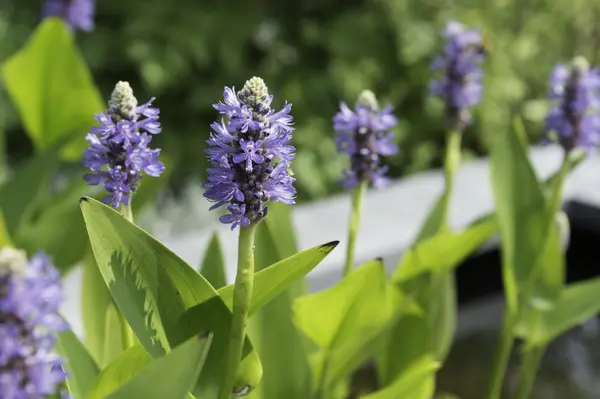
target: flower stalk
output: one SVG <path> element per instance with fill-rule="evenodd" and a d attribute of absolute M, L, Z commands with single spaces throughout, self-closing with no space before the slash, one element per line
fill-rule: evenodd
<path fill-rule="evenodd" d="M 237 371 L 241 360 L 246 332 L 246 328 L 249 310 L 252 296 L 254 277 L 254 239 L 256 224 L 252 224 L 240 228 L 238 247 L 238 263 L 233 296 L 233 313 L 227 357 L 226 369 L 225 375 L 219 396 L 219 399 L 227 399 L 231 397 Z"/>
<path fill-rule="evenodd" d="M 361 219 L 363 207 L 363 199 L 367 188 L 370 184 L 377 188 L 384 188 L 389 182 L 389 178 L 385 176 L 389 167 L 383 164 L 382 157 L 394 155 L 398 152 L 398 148 L 393 142 L 393 135 L 389 131 L 397 124 L 397 120 L 392 114 L 392 107 L 388 106 L 381 111 L 375 95 L 371 90 L 365 90 L 359 96 L 354 110 L 350 109 L 345 103 L 341 103 L 340 110 L 333 118 L 334 128 L 337 134 L 335 140 L 339 152 L 348 155 L 350 159 L 350 168 L 344 171 L 344 176 L 339 182 L 347 189 L 353 189 L 353 194 L 349 221 L 348 244 L 344 272 L 344 276 L 350 272 L 353 266 L 355 253 L 355 246 Z"/>
<path fill-rule="evenodd" d="M 362 181 L 354 190 L 352 198 L 350 219 L 349 224 L 348 242 L 344 272 L 345 277 L 352 269 L 354 262 L 356 241 L 358 234 L 363 208 L 363 201 L 368 183 L 367 181 Z"/>

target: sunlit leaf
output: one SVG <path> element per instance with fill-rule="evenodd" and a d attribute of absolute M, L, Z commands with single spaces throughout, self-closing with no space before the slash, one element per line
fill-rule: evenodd
<path fill-rule="evenodd" d="M 232 315 L 213 287 L 197 272 L 163 245 L 144 231 L 131 223 L 113 209 L 89 198 L 82 198 L 81 207 L 97 264 L 114 300 L 142 344 L 152 357 L 158 357 L 201 331 L 213 331 L 214 339 L 204 368 L 193 394 L 206 399 L 215 398 L 218 394 L 225 366 L 223 359 L 227 347 Z M 262 374 L 262 367 L 250 343 L 247 339 L 238 380 L 251 389 L 256 387 Z"/>
<path fill-rule="evenodd" d="M 37 150 L 46 150 L 65 143 L 71 138 L 77 139 L 76 143 L 69 146 L 64 155 L 73 160 L 80 158 L 82 151 L 86 144 L 84 136 L 95 123 L 93 116 L 104 108 L 104 102 L 95 86 L 90 73 L 76 46 L 73 36 L 65 22 L 59 18 L 46 18 L 39 25 L 25 46 L 4 63 L 1 70 L 7 90 L 19 113 L 25 129 Z"/>
<path fill-rule="evenodd" d="M 295 323 L 305 335 L 318 345 L 320 350 L 319 357 L 321 361 L 316 364 L 315 373 L 319 378 L 317 384 L 327 388 L 331 387 L 368 357 L 374 355 L 375 349 L 369 343 L 385 329 L 390 328 L 401 302 L 399 292 L 387 282 L 382 261 L 376 260 L 362 265 L 354 270 L 336 285 L 318 293 L 298 298 L 293 305 Z"/>
<path fill-rule="evenodd" d="M 205 363 L 213 336 L 209 333 L 199 335 L 191 338 L 177 347 L 171 352 L 151 362 L 143 368 L 127 382 L 106 397 L 108 399 L 130 399 L 134 398 L 157 399 L 186 399 L 194 386 Z M 128 364 L 122 364 L 125 374 L 132 365 Z M 115 371 L 112 375 L 119 375 Z"/>
<path fill-rule="evenodd" d="M 430 399 L 433 395 L 435 391 L 435 373 L 440 366 L 440 363 L 430 356 L 423 356 L 414 362 L 400 375 L 396 379 L 390 386 L 379 391 L 365 396 L 361 396 L 361 399 L 398 399 L 402 398 L 419 399 Z"/>

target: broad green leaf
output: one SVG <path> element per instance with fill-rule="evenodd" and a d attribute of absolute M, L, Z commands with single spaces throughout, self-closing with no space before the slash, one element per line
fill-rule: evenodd
<path fill-rule="evenodd" d="M 122 332 L 123 326 L 116 306 L 111 302 L 106 309 L 105 313 L 103 329 L 104 329 L 102 346 L 101 365 L 103 366 L 109 364 L 121 354 L 125 346 L 123 342 L 123 336 Z"/>
<path fill-rule="evenodd" d="M 517 287 L 527 283 L 530 277 L 545 240 L 544 221 L 546 214 L 546 202 L 542 191 L 528 157 L 524 134 L 519 124 L 515 122 L 515 128 L 498 135 L 492 149 L 490 160 L 491 179 L 502 245 L 503 277 L 509 311 L 516 311 L 518 299 Z"/>
<path fill-rule="evenodd" d="M 253 398 L 271 398 L 304 399 L 310 397 L 312 390 L 312 376 L 306 349 L 306 340 L 294 325 L 292 317 L 292 302 L 302 292 L 303 281 L 295 281 L 291 287 L 276 297 L 256 312 L 249 322 L 249 334 L 259 353 L 264 369 L 264 376 L 258 388 L 253 394 Z M 296 251 L 295 239 L 288 234 L 293 234 L 289 219 L 284 216 L 289 214 L 289 206 L 273 207 L 269 205 L 269 217 L 258 226 L 255 237 L 255 268 L 260 271 L 288 256 L 293 255 Z"/>
<path fill-rule="evenodd" d="M 74 399 L 84 399 L 86 394 L 92 386 L 100 371 L 98 366 L 83 344 L 79 340 L 72 331 L 69 330 L 58 334 L 57 348 L 59 353 L 66 358 L 65 369 L 68 373 L 67 379 L 69 390 Z"/>
<path fill-rule="evenodd" d="M 91 353 L 98 363 L 102 366 L 106 364 L 103 356 L 105 348 L 105 337 L 112 337 L 120 334 L 120 325 L 109 326 L 106 322 L 108 307 L 113 304 L 112 298 L 105 284 L 101 274 L 96 264 L 91 248 L 88 247 L 87 251 L 83 259 L 83 271 L 81 295 L 82 311 L 82 317 L 85 334 L 85 342 Z M 122 348 L 120 336 L 115 344 Z"/>
<path fill-rule="evenodd" d="M 477 249 L 497 231 L 497 223 L 495 218 L 490 216 L 478 221 L 460 232 L 443 231 L 415 244 L 412 248 L 405 252 L 392 276 L 392 280 L 398 283 L 408 280 L 428 271 L 450 269 L 456 267 Z"/>
<path fill-rule="evenodd" d="M 194 391 L 194 395 L 206 399 L 217 397 L 225 365 L 222 360 L 227 348 L 231 319 L 231 312 L 211 285 L 196 271 L 150 235 L 128 221 L 113 209 L 89 198 L 82 198 L 81 207 L 97 264 L 114 300 L 142 344 L 152 357 L 157 357 L 201 331 L 213 331 L 214 340 L 203 372 Z M 262 371 L 261 364 L 247 339 L 243 359 L 244 366 L 237 378 L 252 389 L 258 384 Z"/>
<path fill-rule="evenodd" d="M 321 364 L 317 364 L 316 369 L 322 386 L 330 388 L 344 376 L 368 357 L 374 354 L 368 350 L 362 351 L 363 347 L 371 349 L 370 345 L 365 345 L 387 328 L 394 317 L 401 301 L 400 295 L 393 286 L 386 281 L 383 263 L 379 260 L 366 263 L 354 270 L 335 286 L 315 294 L 305 296 L 297 299 L 293 306 L 295 322 L 302 332 L 320 347 Z"/>
<path fill-rule="evenodd" d="M 118 389 L 105 398 L 109 399 L 130 399 L 134 398 L 155 399 L 185 399 L 194 386 L 205 363 L 212 340 L 212 333 L 195 336 L 177 347 L 171 352 L 155 360 L 143 368 L 140 372 Z"/>
<path fill-rule="evenodd" d="M 79 158 L 85 145 L 84 135 L 94 123 L 93 114 L 103 111 L 104 103 L 93 81 L 90 73 L 75 44 L 74 37 L 64 21 L 59 18 L 46 18 L 39 25 L 25 46 L 4 63 L 1 70 L 7 90 L 19 113 L 25 129 L 37 150 L 45 150 L 58 146 L 73 137 L 78 138 L 77 144 L 70 146 L 65 156 L 74 160 Z"/>
<path fill-rule="evenodd" d="M 428 327 L 424 314 L 409 313 L 402 316 L 390 331 L 381 338 L 385 345 L 376 358 L 377 370 L 380 383 L 384 386 L 389 385 L 411 365 L 415 361 L 429 352 Z"/>
<path fill-rule="evenodd" d="M 205 252 L 200 272 L 215 289 L 220 289 L 226 285 L 225 267 L 219 237 L 217 233 L 213 233 L 211 240 Z"/>
<path fill-rule="evenodd" d="M 52 257 L 53 264 L 64 272 L 81 261 L 89 245 L 85 232 L 85 225 L 78 205 L 78 201 L 82 194 L 89 190 L 83 179 L 77 179 L 62 191 L 35 205 L 33 209 L 34 216 L 27 223 L 23 223 L 19 230 L 15 240 L 18 245 L 29 253 L 42 250 Z M 61 230 L 57 235 L 57 228 Z"/>
<path fill-rule="evenodd" d="M 86 396 L 86 399 L 102 399 L 121 387 L 142 369 L 152 362 L 152 358 L 146 351 L 142 345 L 138 344 L 131 347 L 120 355 L 104 368 L 96 379 L 93 386 Z"/>
<path fill-rule="evenodd" d="M 457 302 L 455 284 L 453 270 L 446 270 L 439 273 L 434 273 L 431 277 L 429 284 L 428 296 L 426 312 L 430 334 L 430 348 L 436 359 L 442 362 L 445 360 L 453 341 L 456 329 L 457 307 Z M 438 300 L 431 301 L 431 297 Z"/>
<path fill-rule="evenodd" d="M 249 314 L 251 315 L 290 286 L 293 283 L 304 276 L 320 263 L 337 245 L 340 241 L 334 241 L 309 249 L 291 256 L 268 267 L 256 273 L 254 280 L 254 287 Z M 232 307 L 234 285 L 230 285 L 218 290 L 219 294 L 228 307 Z"/>
<path fill-rule="evenodd" d="M 361 399 L 399 399 L 403 398 L 418 399 L 430 399 L 433 395 L 435 391 L 435 372 L 440 368 L 440 363 L 430 356 L 423 356 L 410 365 L 410 367 L 404 372 L 388 387 L 374 393 L 361 397 Z"/>
<path fill-rule="evenodd" d="M 532 345 L 541 345 L 549 343 L 566 331 L 584 322 L 600 312 L 600 278 L 594 278 L 585 281 L 567 285 L 563 290 L 559 298 L 551 310 L 543 312 L 538 312 L 538 317 L 535 330 L 533 331 L 522 329 L 518 331 L 522 337 L 527 338 L 528 343 Z"/>
<path fill-rule="evenodd" d="M 15 238 L 19 229 L 24 223 L 28 222 L 36 202 L 41 201 L 49 192 L 50 179 L 57 162 L 56 156 L 50 152 L 36 155 L 15 171 L 9 179 L 0 186 L 0 208 L 4 215 L 7 230 L 11 237 Z"/>

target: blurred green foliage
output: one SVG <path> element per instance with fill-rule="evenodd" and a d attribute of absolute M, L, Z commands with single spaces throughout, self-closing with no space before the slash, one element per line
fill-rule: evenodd
<path fill-rule="evenodd" d="M 218 116 L 210 105 L 219 100 L 225 85 L 241 87 L 247 78 L 257 74 L 266 80 L 278 106 L 286 100 L 292 102 L 297 131 L 293 140 L 299 151 L 294 166 L 300 200 L 324 196 L 340 189 L 335 182 L 346 160 L 336 154 L 334 145 L 329 139 L 332 135 L 331 120 L 340 100 L 352 102 L 362 89 L 369 88 L 377 92 L 382 102 L 392 102 L 401 121 L 397 129 L 397 140 L 401 147 L 400 155 L 390 160 L 392 176 L 398 177 L 441 165 L 444 131 L 441 103 L 427 97 L 428 65 L 434 53 L 440 49 L 439 31 L 447 19 L 456 18 L 467 24 L 482 26 L 489 45 L 489 59 L 486 65 L 486 94 L 484 103 L 476 112 L 476 123 L 467 131 L 464 143 L 466 157 L 487 154 L 490 135 L 503 130 L 511 122 L 510 113 L 523 114 L 532 141 L 538 141 L 547 105 L 545 100 L 547 76 L 555 63 L 567 61 L 575 55 L 582 55 L 594 62 L 599 62 L 600 2 L 573 0 L 567 4 L 561 0 L 374 0 L 232 1 L 98 0 L 96 30 L 90 34 L 78 33 L 77 39 L 105 99 L 117 80 L 130 80 L 140 101 L 156 96 L 165 132 L 156 140 L 170 160 L 171 186 L 176 192 L 192 179 L 203 179 L 206 165 L 203 151 L 211 122 Z M 0 7 L 0 60 L 6 58 L 23 45 L 38 21 L 41 2 L 37 0 L 10 0 Z M 0 111 L 5 111 L 9 161 L 16 163 L 33 150 L 13 109 L 3 94 L 0 100 Z"/>

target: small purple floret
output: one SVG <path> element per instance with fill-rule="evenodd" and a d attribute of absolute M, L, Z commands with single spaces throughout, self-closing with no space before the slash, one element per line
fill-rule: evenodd
<path fill-rule="evenodd" d="M 150 106 L 154 99 L 150 99 L 146 104 L 139 106 L 128 83 L 124 82 L 118 82 L 111 98 L 107 112 L 94 116 L 101 125 L 92 128 L 90 133 L 86 136 L 89 146 L 84 153 L 83 165 L 92 171 L 83 177 L 91 185 L 97 185 L 103 182 L 105 190 L 110 193 L 102 201 L 117 208 L 122 204 L 129 205 L 131 196 L 137 189 L 143 173 L 155 177 L 160 176 L 164 170 L 164 164 L 157 160 L 161 149 L 152 149 L 148 147 L 152 139 L 152 135 L 160 133 L 159 110 Z"/>
<path fill-rule="evenodd" d="M 382 188 L 390 181 L 385 175 L 389 167 L 382 165 L 381 157 L 393 155 L 398 152 L 398 147 L 393 142 L 393 135 L 389 132 L 397 123 L 397 118 L 392 114 L 393 108 L 389 105 L 381 111 L 374 94 L 370 91 L 364 91 L 360 96 L 354 110 L 350 109 L 345 103 L 341 103 L 340 110 L 333 119 L 334 129 L 337 134 L 335 140 L 339 152 L 350 155 L 351 167 L 344 171 L 344 176 L 339 182 L 347 189 L 357 186 L 360 182 L 365 181 L 370 183 L 377 188 Z"/>
<path fill-rule="evenodd" d="M 446 40 L 446 45 L 443 54 L 434 59 L 431 66 L 432 71 L 441 72 L 441 76 L 430 83 L 430 93 L 441 98 L 446 106 L 446 114 L 449 123 L 453 129 L 463 130 L 471 121 L 471 114 L 470 109 L 481 101 L 483 90 L 482 80 L 483 76 L 481 65 L 485 57 L 482 34 L 479 28 L 468 29 L 459 22 L 455 21 L 449 21 L 442 35 Z"/>
<path fill-rule="evenodd" d="M 555 104 L 546 119 L 546 129 L 549 134 L 553 133 L 558 136 L 558 140 L 567 151 L 577 147 L 585 149 L 589 153 L 594 153 L 600 140 L 600 70 L 590 68 L 586 60 L 582 58 L 576 58 L 570 66 L 558 65 L 554 68 L 549 80 L 549 99 Z"/>
<path fill-rule="evenodd" d="M 10 248 L 1 248 L 0 253 L 0 396 L 4 399 L 42 399 L 57 392 L 65 380 L 66 374 L 62 367 L 64 360 L 54 352 L 57 333 L 68 327 L 57 314 L 62 298 L 59 272 L 52 266 L 49 259 L 42 253 L 35 254 L 28 262 L 24 253 Z"/>
<path fill-rule="evenodd" d="M 209 209 L 213 210 L 224 205 L 230 213 L 220 217 L 222 223 L 231 225 L 232 230 L 240 225 L 244 227 L 257 222 L 267 214 L 267 201 L 278 201 L 293 205 L 296 192 L 293 186 L 294 178 L 288 173 L 295 149 L 289 143 L 293 129 L 292 125 L 291 104 L 286 104 L 281 111 L 277 112 L 271 108 L 272 97 L 262 79 L 255 77 L 246 82 L 241 91 L 236 93 L 234 89 L 226 87 L 224 91 L 224 102 L 215 104 L 214 108 L 221 114 L 227 117 L 227 121 L 216 122 L 211 125 L 213 131 L 207 141 L 209 148 L 205 151 L 212 166 L 208 171 L 208 182 L 204 185 L 205 191 L 204 196 L 210 201 L 216 203 Z"/>
<path fill-rule="evenodd" d="M 95 0 L 46 0 L 43 6 L 42 13 L 42 18 L 51 17 L 58 17 L 63 19 L 69 26 L 73 30 L 78 30 L 89 31 L 93 30 L 94 26 Z"/>

